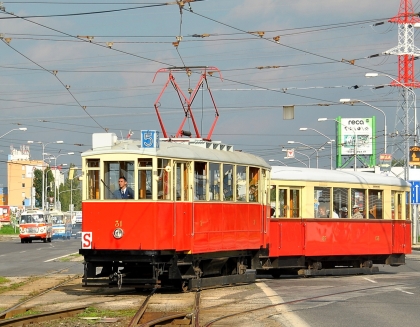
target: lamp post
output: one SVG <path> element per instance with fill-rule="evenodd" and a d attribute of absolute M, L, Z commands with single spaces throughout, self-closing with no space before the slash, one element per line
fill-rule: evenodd
<path fill-rule="evenodd" d="M 357 171 L 356 167 L 357 165 L 357 138 L 356 133 L 353 129 L 349 129 L 353 132 L 354 136 L 354 171 Z M 335 119 L 322 118 L 318 118 L 318 121 L 326 121 L 330 120 L 340 124 L 341 125 L 349 127 L 349 126 L 343 124 L 337 120 Z"/>
<path fill-rule="evenodd" d="M 371 77 L 384 76 L 388 77 L 389 78 L 409 92 L 412 93 L 414 101 L 414 128 L 415 140 L 414 138 L 415 146 L 417 143 L 416 138 L 418 134 L 417 131 L 418 127 L 417 122 L 416 95 L 415 92 L 410 88 L 396 79 L 391 76 L 387 74 L 379 73 L 366 73 L 365 76 L 369 78 Z M 405 145 L 405 165 L 404 169 L 405 173 L 405 180 L 409 182 L 409 128 L 409 124 L 408 111 L 407 109 L 406 116 L 406 130 L 405 132 L 407 133 Z M 406 100 L 406 97 L 404 97 L 404 100 Z"/>
<path fill-rule="evenodd" d="M 21 128 L 19 128 L 13 129 L 0 136 L 0 138 L 1 138 L 10 133 L 13 131 L 19 130 L 22 131 L 27 131 L 27 128 L 23 127 Z"/>
<path fill-rule="evenodd" d="M 73 219 L 73 198 L 72 194 L 73 190 L 72 186 L 73 180 L 76 178 L 78 178 L 82 175 L 74 176 L 74 171 L 80 168 L 76 167 L 71 167 L 69 171 L 69 177 L 71 185 L 70 194 L 70 211 L 71 219 Z M 70 171 L 73 170 L 73 172 Z"/>
<path fill-rule="evenodd" d="M 319 154 L 317 149 L 306 144 L 300 142 L 294 141 L 288 141 L 288 144 L 296 144 L 294 143 L 300 144 L 304 146 L 308 147 L 312 149 L 316 152 L 316 167 L 318 170 L 318 162 Z"/>
<path fill-rule="evenodd" d="M 364 101 L 356 99 L 340 99 L 340 102 L 344 104 L 348 104 L 352 105 L 355 103 L 362 103 L 374 109 L 379 111 L 383 114 L 384 118 L 384 132 L 385 136 L 384 141 L 384 153 L 387 153 L 387 128 L 386 115 L 384 111 Z"/>
<path fill-rule="evenodd" d="M 49 159 L 54 159 L 54 163 L 55 171 L 57 171 L 57 158 L 64 155 L 72 155 L 75 153 L 73 152 L 70 152 L 66 153 L 60 154 L 56 156 L 50 156 Z M 56 192 L 57 183 L 56 180 L 57 174 L 55 174 L 54 181 L 54 205 L 55 209 L 57 209 L 56 204 L 57 203 Z"/>
<path fill-rule="evenodd" d="M 294 150 L 294 153 L 297 153 L 307 157 L 308 159 L 308 165 L 305 164 L 306 166 L 310 168 L 311 166 L 310 161 L 311 163 L 310 156 L 298 151 Z M 283 152 L 287 152 L 289 150 L 287 149 L 282 149 Z M 295 156 L 294 158 L 297 160 L 301 162 L 303 161 L 298 160 Z M 289 159 L 292 159 L 288 157 L 286 157 Z"/>
<path fill-rule="evenodd" d="M 302 131 L 311 130 L 316 132 L 321 135 L 325 137 L 330 141 L 326 142 L 330 144 L 330 168 L 332 171 L 332 144 L 334 141 L 334 140 L 329 138 L 329 137 L 317 130 L 312 128 L 307 128 L 303 127 L 298 130 Z"/>
<path fill-rule="evenodd" d="M 306 163 L 299 159 L 295 157 L 293 158 L 288 157 L 284 157 L 284 159 L 294 159 L 301 163 L 307 167 L 309 166 L 306 164 Z"/>
<path fill-rule="evenodd" d="M 45 147 L 49 144 L 55 143 L 57 144 L 61 144 L 65 142 L 61 141 L 56 141 L 45 143 L 44 143 L 40 141 L 27 141 L 27 143 L 32 144 L 34 143 L 43 145 L 42 146 L 42 162 L 43 160 L 42 166 L 43 170 L 42 168 L 42 210 L 45 210 L 45 198 L 44 194 L 45 190 L 45 180 L 44 163 L 45 157 L 44 159 L 45 153 Z"/>
<path fill-rule="evenodd" d="M 271 159 L 269 159 L 269 162 L 278 162 L 284 165 L 285 166 L 287 166 L 285 163 L 279 160 Z"/>

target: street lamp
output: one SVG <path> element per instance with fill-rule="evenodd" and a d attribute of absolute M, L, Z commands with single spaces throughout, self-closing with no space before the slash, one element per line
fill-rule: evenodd
<path fill-rule="evenodd" d="M 317 149 L 306 144 L 300 142 L 294 141 L 288 141 L 288 144 L 296 144 L 294 143 L 300 144 L 307 147 L 312 148 L 314 151 L 315 149 L 316 155 L 316 159 L 317 165 L 316 163 L 316 168 L 318 168 L 318 162 L 319 154 Z"/>
<path fill-rule="evenodd" d="M 74 179 L 77 178 L 81 177 L 81 175 L 75 176 L 71 172 L 72 169 L 74 171 L 80 168 L 76 167 L 71 167 L 69 171 L 69 177 L 71 186 L 70 193 L 70 215 L 72 220 L 73 218 L 73 197 L 72 195 L 73 191 L 72 184 Z"/>
<path fill-rule="evenodd" d="M 356 167 L 357 165 L 357 139 L 356 132 L 352 129 L 348 128 L 353 132 L 354 136 L 354 171 L 357 171 Z M 349 127 L 349 126 L 343 124 L 337 120 L 335 119 L 322 118 L 318 118 L 318 121 L 327 121 L 329 120 L 334 121 L 340 124 L 341 125 Z"/>
<path fill-rule="evenodd" d="M 312 128 L 305 128 L 303 127 L 298 130 L 302 131 L 311 130 L 316 132 L 321 135 L 325 137 L 330 141 L 326 142 L 330 144 L 330 168 L 332 171 L 332 144 L 334 141 L 334 140 L 329 138 L 329 137 L 317 130 Z"/>
<path fill-rule="evenodd" d="M 306 164 L 306 163 L 299 159 L 295 157 L 291 158 L 292 157 L 284 157 L 284 159 L 294 159 L 301 163 L 307 167 L 309 166 Z"/>
<path fill-rule="evenodd" d="M 416 141 L 418 125 L 417 127 L 417 120 L 416 97 L 416 93 L 410 88 L 396 79 L 391 76 L 387 74 L 379 73 L 366 73 L 365 76 L 369 78 L 371 77 L 384 76 L 388 77 L 396 83 L 401 86 L 406 90 L 412 93 L 414 101 L 414 131 L 415 137 L 414 141 L 416 146 L 417 141 Z M 409 124 L 408 111 L 407 109 L 406 116 L 406 131 L 405 131 L 407 135 L 406 137 L 405 148 L 405 161 L 406 161 L 404 169 L 405 171 L 405 180 L 408 181 L 409 179 L 409 158 L 410 160 L 409 153 Z M 406 101 L 406 97 L 404 97 L 405 102 Z"/>
<path fill-rule="evenodd" d="M 19 128 L 13 129 L 9 131 L 1 136 L 0 137 L 1 138 L 10 133 L 13 131 L 19 130 L 21 131 L 25 131 L 28 129 L 24 127 L 21 128 Z"/>
<path fill-rule="evenodd" d="M 69 152 L 67 153 L 63 153 L 56 156 L 50 156 L 49 159 L 54 159 L 54 163 L 55 171 L 57 171 L 57 158 L 64 155 L 74 155 L 74 152 Z M 54 208 L 57 209 L 56 204 L 57 203 L 56 192 L 57 183 L 56 180 L 57 175 L 55 173 L 54 182 Z"/>
<path fill-rule="evenodd" d="M 269 162 L 278 162 L 284 165 L 285 166 L 287 166 L 285 163 L 279 160 L 271 159 L 269 159 Z"/>
<path fill-rule="evenodd" d="M 386 115 L 384 111 L 368 103 L 361 100 L 355 99 L 340 99 L 340 102 L 344 104 L 348 104 L 352 105 L 355 103 L 362 103 L 372 108 L 381 112 L 384 116 L 384 132 L 385 136 L 384 143 L 384 153 L 387 153 L 387 128 Z"/>
<path fill-rule="evenodd" d="M 27 141 L 27 143 L 32 144 L 34 143 L 43 145 L 42 146 L 42 159 L 43 163 L 42 166 L 43 166 L 42 173 L 42 210 L 45 210 L 45 198 L 44 194 L 45 190 L 45 180 L 44 163 L 45 157 L 44 159 L 45 151 L 45 147 L 49 144 L 55 143 L 57 144 L 61 144 L 65 142 L 61 141 L 56 141 L 45 143 L 44 143 L 40 141 Z"/>
<path fill-rule="evenodd" d="M 298 151 L 297 152 L 294 148 L 294 153 L 297 153 L 307 157 L 308 159 L 308 165 L 305 164 L 306 166 L 310 168 L 311 166 L 310 162 L 311 162 L 310 156 Z M 287 152 L 289 150 L 287 149 L 282 149 L 283 152 Z M 303 161 L 298 160 L 295 156 L 294 158 L 297 160 L 301 162 Z M 287 157 L 288 159 L 292 159 L 293 158 Z"/>

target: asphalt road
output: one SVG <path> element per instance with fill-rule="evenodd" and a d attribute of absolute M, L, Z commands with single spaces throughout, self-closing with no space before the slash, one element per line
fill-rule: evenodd
<path fill-rule="evenodd" d="M 54 240 L 50 243 L 44 243 L 41 241 L 34 241 L 31 243 L 20 243 L 20 239 L 18 238 L 9 238 L 3 239 L 0 243 L 0 276 L 7 277 L 40 275 L 48 273 L 52 273 L 63 269 L 67 269 L 62 273 L 77 274 L 83 274 L 83 266 L 82 262 L 64 262 L 54 259 L 74 253 L 78 253 L 81 243 L 80 239 L 62 240 Z"/>
<path fill-rule="evenodd" d="M 330 277 L 318 277 L 302 278 L 287 276 L 277 279 L 270 279 L 264 280 L 264 284 L 261 288 L 270 298 L 272 303 L 287 302 L 283 305 L 276 306 L 277 313 L 276 320 L 284 326 L 305 327 L 309 326 L 314 327 L 342 326 L 361 327 L 371 326 L 392 327 L 404 325 L 417 325 L 420 320 L 420 251 L 414 251 L 406 259 L 406 265 L 398 267 L 379 266 L 380 272 L 373 275 L 365 275 Z"/>

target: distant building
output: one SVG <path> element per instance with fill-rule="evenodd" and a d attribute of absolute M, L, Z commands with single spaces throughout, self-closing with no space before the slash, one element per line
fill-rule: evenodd
<path fill-rule="evenodd" d="M 25 145 L 22 145 L 19 150 L 15 149 L 11 145 L 11 154 L 8 155 L 7 170 L 7 182 L 8 180 L 7 194 L 5 197 L 7 203 L 3 203 L 7 205 L 20 207 L 25 206 L 35 206 L 35 191 L 32 186 L 33 184 L 34 170 L 39 169 L 46 168 L 48 165 L 40 160 L 30 160 L 30 156 L 29 147 Z M 0 199 L 3 197 L 0 193 Z"/>

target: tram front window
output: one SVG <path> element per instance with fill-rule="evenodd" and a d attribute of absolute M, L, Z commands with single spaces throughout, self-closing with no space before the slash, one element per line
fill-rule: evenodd
<path fill-rule="evenodd" d="M 108 199 L 117 199 L 122 197 L 117 197 L 118 191 L 120 189 L 119 184 L 119 179 L 123 176 L 127 181 L 127 187 L 134 189 L 134 161 L 110 161 L 104 163 L 104 176 L 105 198 Z"/>

